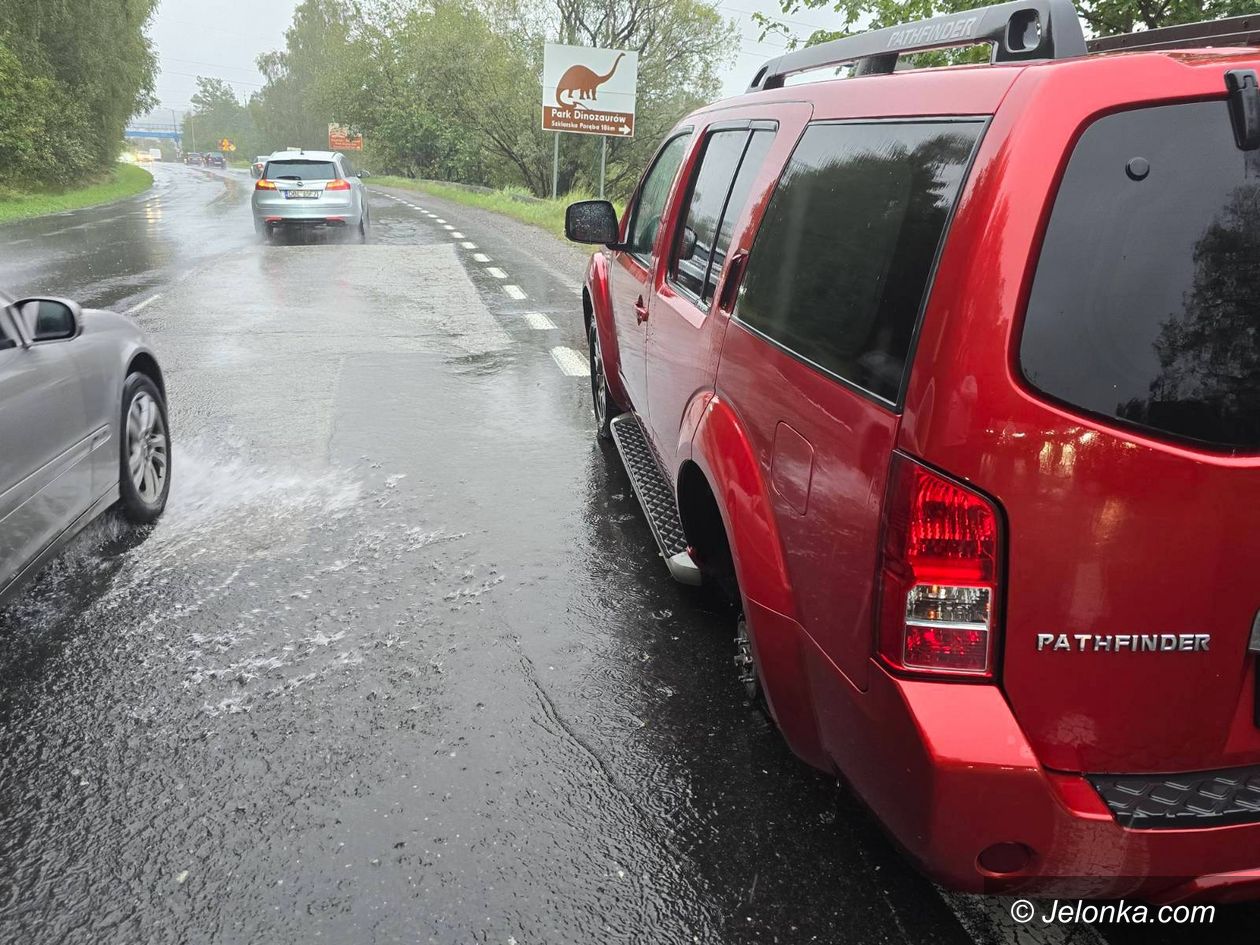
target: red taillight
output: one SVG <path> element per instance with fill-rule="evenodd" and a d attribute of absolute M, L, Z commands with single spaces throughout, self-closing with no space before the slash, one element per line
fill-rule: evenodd
<path fill-rule="evenodd" d="M 258 190 L 277 190 L 276 184 L 272 181 L 264 179 L 260 179 L 256 182 L 255 189 Z"/>
<path fill-rule="evenodd" d="M 336 179 L 328 182 L 325 187 L 325 191 L 347 191 L 351 189 L 349 181 L 345 179 Z"/>
<path fill-rule="evenodd" d="M 882 660 L 896 670 L 925 674 L 993 678 L 997 635 L 998 567 L 1001 538 L 998 511 L 990 500 L 901 455 L 894 455 L 887 494 L 881 574 L 881 602 L 877 649 Z"/>

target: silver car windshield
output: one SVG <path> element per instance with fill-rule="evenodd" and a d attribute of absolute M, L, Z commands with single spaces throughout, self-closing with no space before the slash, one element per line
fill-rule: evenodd
<path fill-rule="evenodd" d="M 338 176 L 335 163 L 327 161 L 272 161 L 267 165 L 264 174 L 267 179 L 276 180 L 301 180 L 310 181 L 335 180 Z"/>

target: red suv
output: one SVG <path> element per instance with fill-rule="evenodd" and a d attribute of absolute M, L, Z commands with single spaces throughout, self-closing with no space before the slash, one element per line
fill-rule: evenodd
<path fill-rule="evenodd" d="M 737 663 L 799 756 L 844 778 L 927 873 L 955 889 L 1179 901 L 1260 896 L 1260 243 L 1260 50 L 1203 48 L 1260 40 L 1260 18 L 1244 18 L 1087 41 L 1067 0 L 1028 0 L 893 27 L 790 53 L 762 68 L 748 93 L 690 114 L 665 139 L 619 221 L 607 202 L 573 204 L 566 222 L 571 239 L 607 245 L 591 261 L 583 293 L 598 433 L 614 437 L 674 577 L 727 590 L 739 610 Z M 990 42 L 992 64 L 895 71 L 899 53 Z M 844 66 L 849 77 L 792 85 L 793 74 Z"/>

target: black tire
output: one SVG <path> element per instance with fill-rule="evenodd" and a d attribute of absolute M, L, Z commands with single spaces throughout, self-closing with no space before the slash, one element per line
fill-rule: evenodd
<path fill-rule="evenodd" d="M 592 317 L 588 331 L 588 339 L 593 410 L 596 422 L 596 434 L 601 439 L 609 439 L 611 435 L 611 422 L 621 411 L 611 396 L 608 387 L 596 323 Z"/>
<path fill-rule="evenodd" d="M 127 377 L 123 390 L 120 421 L 119 507 L 125 518 L 136 524 L 151 524 L 163 513 L 168 499 L 171 480 L 171 444 L 165 399 L 155 383 L 145 374 L 133 373 Z"/>

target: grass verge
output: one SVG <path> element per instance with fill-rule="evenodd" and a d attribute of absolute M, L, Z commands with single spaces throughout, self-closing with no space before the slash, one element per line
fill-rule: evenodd
<path fill-rule="evenodd" d="M 0 188 L 0 223 L 82 208 L 114 201 L 143 192 L 152 185 L 153 177 L 148 171 L 134 165 L 119 164 L 101 179 L 85 186 L 66 190 L 39 190 L 24 192 Z"/>
<path fill-rule="evenodd" d="M 417 191 L 455 202 L 502 214 L 524 223 L 539 227 L 563 239 L 565 209 L 570 202 L 587 199 L 588 195 L 573 193 L 557 199 L 542 199 L 526 197 L 519 191 L 507 189 L 496 191 L 471 190 L 438 182 L 414 180 L 395 176 L 371 177 L 367 183 Z"/>

